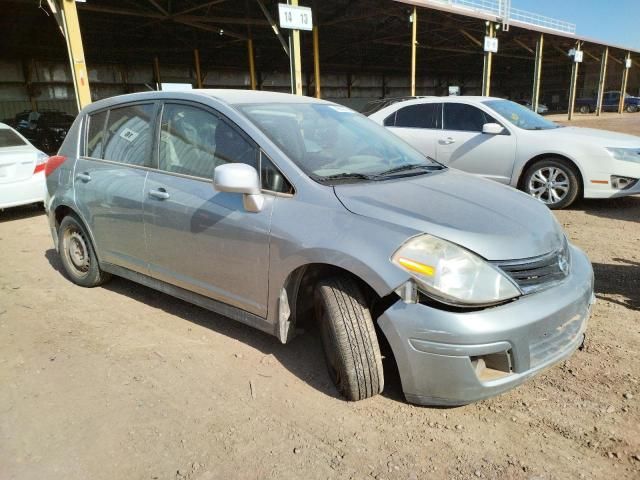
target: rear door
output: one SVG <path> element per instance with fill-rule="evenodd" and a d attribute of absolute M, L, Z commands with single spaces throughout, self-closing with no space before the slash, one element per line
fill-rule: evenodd
<path fill-rule="evenodd" d="M 270 220 L 275 197 L 267 193 L 263 210 L 254 214 L 243 209 L 242 195 L 215 191 L 212 182 L 215 167 L 225 163 L 240 162 L 259 168 L 259 149 L 239 128 L 213 110 L 191 103 L 166 103 L 163 108 L 157 159 L 159 170 L 150 172 L 145 188 L 144 203 L 147 242 L 149 250 L 150 275 L 161 280 L 198 293 L 264 317 L 267 312 Z"/>
<path fill-rule="evenodd" d="M 17 182 L 29 179 L 34 173 L 37 157 L 37 150 L 18 134 L 10 128 L 0 128 L 0 184 Z"/>
<path fill-rule="evenodd" d="M 424 154 L 432 158 L 437 159 L 437 140 L 440 136 L 442 125 L 442 104 L 437 102 L 431 103 L 421 103 L 402 107 L 385 119 L 384 124 L 394 133 L 402 138 Z"/>
<path fill-rule="evenodd" d="M 603 96 L 603 110 L 608 111 L 613 111 L 618 109 L 620 97 L 620 92 L 605 92 Z"/>
<path fill-rule="evenodd" d="M 89 115 L 87 121 L 85 153 L 76 163 L 74 174 L 74 183 L 76 202 L 81 214 L 93 233 L 95 244 L 101 261 L 110 263 L 143 273 L 147 272 L 143 214 L 143 202 L 144 186 L 151 160 L 151 150 L 156 112 L 156 103 L 142 103 L 116 107 Z"/>
<path fill-rule="evenodd" d="M 445 102 L 443 109 L 443 129 L 440 133 L 437 143 L 437 160 L 451 167 L 482 176 L 506 184 L 510 182 L 515 160 L 516 148 L 516 136 L 509 133 L 506 127 L 503 134 L 496 135 L 482 134 L 482 128 L 485 123 L 500 123 L 485 111 L 473 105 L 456 102 Z"/>

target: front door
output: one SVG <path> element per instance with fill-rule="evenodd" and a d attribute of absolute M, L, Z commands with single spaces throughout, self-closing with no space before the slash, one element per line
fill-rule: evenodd
<path fill-rule="evenodd" d="M 163 108 L 158 153 L 158 170 L 150 173 L 145 187 L 144 206 L 150 273 L 153 277 L 237 307 L 265 318 L 267 311 L 270 219 L 274 196 L 266 195 L 264 207 L 258 214 L 244 211 L 241 194 L 214 191 L 212 181 L 215 167 L 224 163 L 240 162 L 258 167 L 259 149 L 238 128 L 215 112 L 195 105 L 168 102 Z"/>
<path fill-rule="evenodd" d="M 143 200 L 144 188 L 151 156 L 152 135 L 156 105 L 151 103 L 114 108 L 109 111 L 102 111 L 89 116 L 86 152 L 76 163 L 74 174 L 74 185 L 77 204 L 81 215 L 93 233 L 96 247 L 100 260 L 140 272 L 146 273 L 146 261 L 147 253 L 145 245 L 143 215 Z"/>
<path fill-rule="evenodd" d="M 515 161 L 516 149 L 516 138 L 505 129 L 503 134 L 493 135 L 482 133 L 482 126 L 487 123 L 500 123 L 484 111 L 472 105 L 454 102 L 445 102 L 443 114 L 443 128 L 437 141 L 437 160 L 445 165 L 478 175 L 506 184 L 510 183 Z"/>

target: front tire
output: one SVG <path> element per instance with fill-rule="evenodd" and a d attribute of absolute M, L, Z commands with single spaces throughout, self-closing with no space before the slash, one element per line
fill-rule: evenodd
<path fill-rule="evenodd" d="M 339 392 L 348 400 L 357 401 L 374 396 L 383 390 L 384 382 L 382 360 L 372 318 L 364 296 L 356 280 L 346 276 L 339 276 L 320 281 L 317 287 L 315 301 L 316 317 L 320 327 L 323 345 L 329 374 Z"/>
<path fill-rule="evenodd" d="M 537 161 L 527 169 L 524 176 L 523 183 L 524 191 L 534 197 L 546 204 L 551 209 L 559 209 L 566 208 L 576 200 L 580 191 L 579 175 L 575 167 L 567 162 L 559 159 L 550 158 Z"/>
<path fill-rule="evenodd" d="M 98 286 L 104 283 L 110 279 L 110 275 L 100 269 L 95 251 L 90 238 L 81 222 L 77 218 L 71 215 L 64 217 L 58 230 L 58 239 L 59 251 L 63 267 L 69 279 L 78 285 L 89 288 Z"/>
<path fill-rule="evenodd" d="M 583 114 L 587 114 L 590 113 L 590 109 L 588 105 L 581 105 L 579 108 L 579 112 Z"/>
<path fill-rule="evenodd" d="M 626 107 L 626 111 L 629 113 L 634 113 L 638 111 L 638 107 L 635 105 L 627 105 Z"/>

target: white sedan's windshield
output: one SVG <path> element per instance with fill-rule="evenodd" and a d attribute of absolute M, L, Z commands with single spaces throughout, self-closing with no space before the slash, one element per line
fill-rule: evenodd
<path fill-rule="evenodd" d="M 482 102 L 495 111 L 515 126 L 527 130 L 542 130 L 559 128 L 559 125 L 546 119 L 540 115 L 525 107 L 509 100 L 489 100 Z"/>
<path fill-rule="evenodd" d="M 401 175 L 416 175 L 444 167 L 426 157 L 394 135 L 365 117 L 345 107 L 330 104 L 308 103 L 262 104 L 240 105 L 236 106 L 307 174 L 319 182 L 377 180 L 392 178 Z"/>

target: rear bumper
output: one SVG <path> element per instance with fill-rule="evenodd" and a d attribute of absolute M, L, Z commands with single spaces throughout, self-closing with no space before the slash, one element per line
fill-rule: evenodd
<path fill-rule="evenodd" d="M 44 172 L 39 172 L 24 180 L 0 185 L 0 209 L 7 208 L 39 202 L 43 202 L 45 198 L 46 188 Z"/>
<path fill-rule="evenodd" d="M 593 299 L 593 275 L 590 263 L 581 251 L 572 247 L 572 272 L 563 283 L 548 290 L 527 296 L 509 304 L 476 312 L 462 313 L 443 311 L 419 304 L 408 304 L 398 301 L 379 318 L 378 322 L 391 346 L 398 366 L 405 396 L 409 402 L 428 405 L 462 405 L 496 395 L 517 386 L 541 371 L 569 357 L 582 343 Z M 508 366 L 501 371 L 480 369 L 478 359 L 503 358 Z"/>

